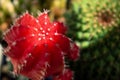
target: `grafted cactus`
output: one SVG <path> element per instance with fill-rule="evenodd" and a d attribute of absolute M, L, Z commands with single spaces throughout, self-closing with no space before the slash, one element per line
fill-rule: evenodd
<path fill-rule="evenodd" d="M 27 12 L 19 18 L 11 28 L 11 29 L 6 32 L 4 38 L 8 45 L 4 50 L 5 55 L 7 55 L 10 59 L 12 62 L 14 69 L 15 74 L 20 74 L 24 75 L 33 80 L 42 80 L 46 77 L 52 76 L 53 78 L 53 80 L 59 80 L 57 79 L 66 80 L 72 80 L 72 71 L 71 71 L 68 69 L 66 69 L 65 61 L 64 60 L 65 56 L 70 59 L 74 61 L 79 57 L 79 49 L 77 45 L 69 38 L 65 36 L 66 30 L 67 30 L 65 26 L 62 23 L 58 22 L 51 22 L 47 14 L 47 11 L 42 12 L 36 19 Z"/>

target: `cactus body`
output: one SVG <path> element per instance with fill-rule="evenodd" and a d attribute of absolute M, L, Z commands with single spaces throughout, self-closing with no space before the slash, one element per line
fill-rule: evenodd
<path fill-rule="evenodd" d="M 76 79 L 74 80 L 89 80 L 87 79 L 96 80 L 119 80 L 120 70 L 120 41 L 119 43 L 120 37 L 120 8 L 119 10 L 120 4 L 120 0 L 103 0 L 105 1 L 97 0 L 81 0 L 77 2 L 72 3 L 74 4 L 73 5 L 68 13 L 66 13 L 66 22 L 69 27 L 69 31 L 68 35 L 73 37 L 72 38 L 78 43 L 79 47 L 80 45 L 82 50 L 81 53 L 81 59 L 77 62 L 75 66 L 76 74 Z"/>

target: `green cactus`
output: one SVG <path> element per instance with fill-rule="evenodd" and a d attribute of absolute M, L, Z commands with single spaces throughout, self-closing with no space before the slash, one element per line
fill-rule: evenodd
<path fill-rule="evenodd" d="M 81 0 L 77 2 L 75 2 L 73 3 L 71 9 L 65 15 L 66 19 L 66 23 L 69 27 L 69 30 L 68 35 L 72 37 L 81 48 L 81 56 L 79 61 L 75 64 L 74 68 L 76 72 L 75 78 L 77 78 L 74 80 L 83 80 L 87 79 L 92 80 L 118 80 L 120 79 L 119 74 L 120 76 L 120 8 L 120 0 L 102 0 L 104 1 L 98 0 Z"/>

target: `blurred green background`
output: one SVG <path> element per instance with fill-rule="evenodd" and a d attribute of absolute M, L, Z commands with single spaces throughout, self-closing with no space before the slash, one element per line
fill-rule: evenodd
<path fill-rule="evenodd" d="M 71 66 L 70 67 L 74 72 L 74 80 L 120 80 L 120 0 L 102 0 L 104 1 L 98 0 L 0 0 L 0 40 L 2 44 L 2 38 L 5 31 L 11 27 L 16 18 L 23 14 L 24 12 L 28 11 L 28 12 L 36 17 L 39 13 L 43 11 L 43 9 L 46 9 L 50 10 L 49 14 L 50 18 L 52 21 L 56 20 L 64 23 L 68 28 L 67 36 L 68 36 L 74 40 L 80 48 L 80 55 L 81 55 L 78 61 L 74 62 L 70 61 L 67 63 Z M 21 75 L 15 76 L 11 73 L 13 69 L 8 57 L 7 59 L 3 54 L 2 56 L 2 51 L 0 51 L 0 72 L 1 76 L 0 80 L 27 80 L 29 79 Z"/>

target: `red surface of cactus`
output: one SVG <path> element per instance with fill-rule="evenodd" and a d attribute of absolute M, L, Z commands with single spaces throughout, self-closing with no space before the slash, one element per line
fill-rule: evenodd
<path fill-rule="evenodd" d="M 73 72 L 69 69 L 65 69 L 63 73 L 61 75 L 57 76 L 54 77 L 53 80 L 73 80 Z"/>
<path fill-rule="evenodd" d="M 33 80 L 40 80 L 44 79 L 44 78 L 52 75 L 53 76 L 61 76 L 61 74 L 69 74 L 71 75 L 67 77 L 62 75 L 62 77 L 59 77 L 63 80 L 71 80 L 72 73 L 68 70 L 65 70 L 64 57 L 67 56 L 72 60 L 76 60 L 78 58 L 79 54 L 79 50 L 76 44 L 72 42 L 69 38 L 65 36 L 65 33 L 67 29 L 66 26 L 63 25 L 63 23 L 57 22 L 50 22 L 50 20 L 48 16 L 47 11 L 46 11 L 42 13 L 36 18 L 35 18 L 28 13 L 27 12 L 20 17 L 14 24 L 11 28 L 11 29 L 6 32 L 4 38 L 5 40 L 8 44 L 7 48 L 4 49 L 5 55 L 9 57 L 14 67 L 14 71 L 16 74 L 20 74 L 24 75 Z"/>

